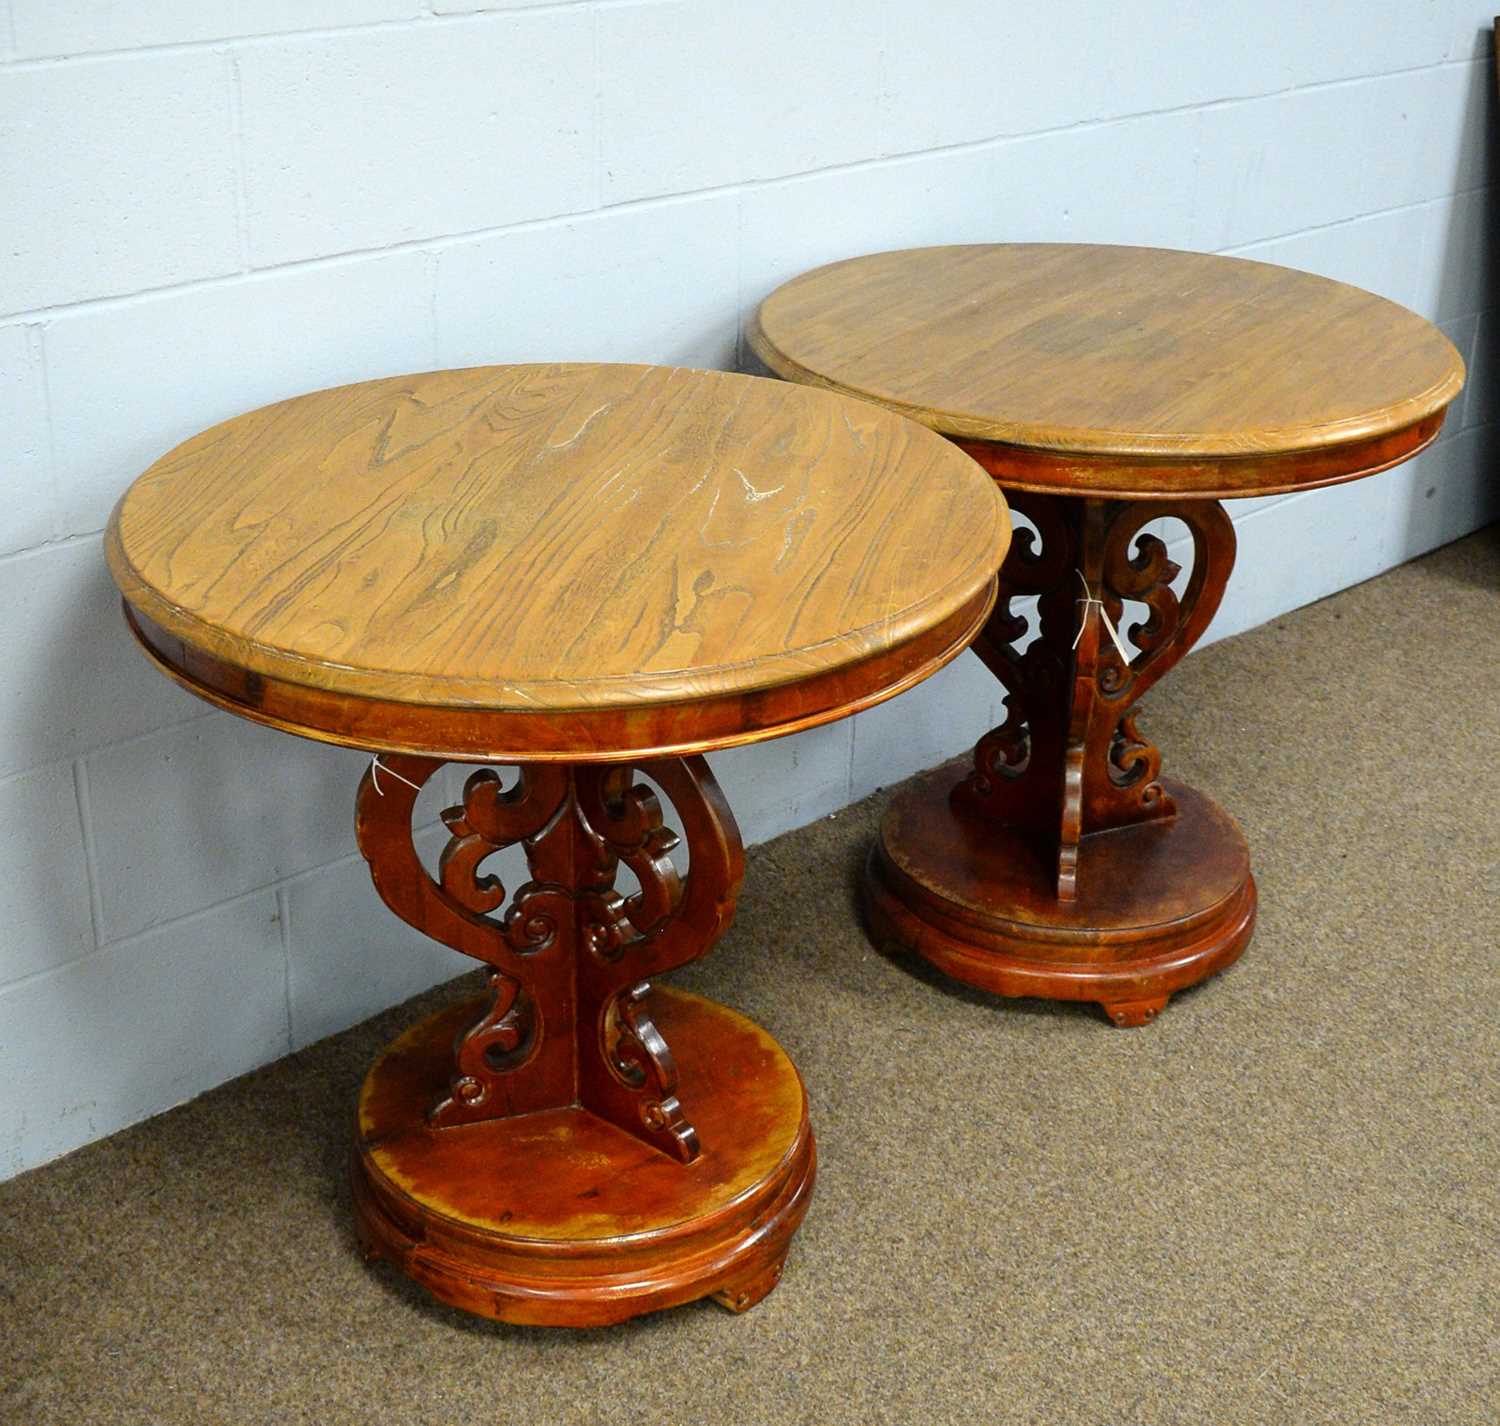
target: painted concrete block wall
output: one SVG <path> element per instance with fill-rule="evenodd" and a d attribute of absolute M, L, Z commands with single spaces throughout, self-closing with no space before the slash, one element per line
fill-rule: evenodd
<path fill-rule="evenodd" d="M 1497 312 L 1492 288 L 1492 0 L 1259 0 L 1196 8 L 1155 0 L 1036 7 L 1006 0 L 221 0 L 0 0 L 0 808 L 0 1177 L 39 1163 L 357 1020 L 467 964 L 400 927 L 377 902 L 353 848 L 350 822 L 359 757 L 272 734 L 205 709 L 150 670 L 125 637 L 100 557 L 99 533 L 117 493 L 157 454 L 213 421 L 298 391 L 434 365 L 576 357 L 729 366 L 743 360 L 742 320 L 774 285 L 814 264 L 864 251 L 939 241 L 1077 239 L 1220 250 L 1311 269 L 1393 297 L 1440 322 L 1471 362 L 1473 384 L 1439 444 L 1407 468 L 1345 489 L 1242 504 L 1240 567 L 1212 634 L 1232 633 L 1390 567 L 1499 515 L 1493 470 Z M 840 725 L 713 759 L 752 842 L 805 822 L 962 749 L 998 715 L 998 690 L 969 655 L 922 689 Z M 422 814 L 424 848 L 438 843 L 433 798 Z"/>

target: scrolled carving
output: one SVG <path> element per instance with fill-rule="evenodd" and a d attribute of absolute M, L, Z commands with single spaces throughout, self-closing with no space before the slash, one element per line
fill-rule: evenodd
<path fill-rule="evenodd" d="M 490 965 L 491 1006 L 456 1042 L 453 1082 L 430 1110 L 429 1120 L 436 1128 L 533 1110 L 555 1104 L 558 1086 L 573 1079 L 570 1050 L 553 1028 L 571 1023 L 574 1007 L 572 987 L 554 973 L 537 975 L 536 963 L 559 939 L 534 934 L 544 908 L 534 907 L 517 932 L 515 921 L 494 918 L 507 899 L 499 879 L 480 870 L 491 855 L 544 831 L 570 795 L 567 771 L 550 765 L 527 765 L 508 791 L 493 770 L 481 769 L 467 779 L 462 804 L 440 814 L 449 834 L 434 880 L 420 861 L 412 840 L 412 811 L 420 788 L 444 765 L 439 759 L 383 754 L 380 764 L 398 776 L 379 780 L 367 773 L 358 796 L 357 835 L 379 894 L 393 912 L 434 939 Z M 522 904 L 524 886 L 511 907 Z"/>
<path fill-rule="evenodd" d="M 704 759 L 697 757 L 664 759 L 640 765 L 639 771 L 657 783 L 675 808 L 691 858 L 688 876 L 681 878 L 670 858 L 679 837 L 664 825 L 662 805 L 650 787 L 633 781 L 626 768 L 578 769 L 579 804 L 594 836 L 635 874 L 641 890 L 619 902 L 620 913 L 613 922 L 622 942 L 578 957 L 579 1025 L 592 1024 L 596 1053 L 579 1057 L 581 1100 L 596 1112 L 687 1162 L 698 1153 L 698 1140 L 677 1096 L 677 1071 L 665 1040 L 649 1014 L 649 980 L 656 975 L 697 958 L 715 942 L 730 922 L 743 870 L 743 852 L 733 818 Z"/>
<path fill-rule="evenodd" d="M 1060 497 L 1007 491 L 1010 507 L 1030 521 L 1036 530 L 1018 528 L 999 577 L 996 606 L 973 648 L 1006 691 L 1006 719 L 980 739 L 975 751 L 975 770 L 956 793 L 958 800 L 995 819 L 1012 824 L 1046 826 L 1046 806 L 1054 797 L 1063 735 L 1051 713 L 1064 697 L 1068 676 L 1069 605 L 1066 582 L 1073 577 L 1078 538 L 1072 517 L 1072 502 Z M 1017 601 L 1035 597 L 1037 637 L 1023 650 L 1019 646 L 1032 630 L 1032 621 L 1014 607 Z"/>
<path fill-rule="evenodd" d="M 1005 721 L 982 736 L 976 748 L 975 757 L 976 769 L 973 779 L 976 792 L 984 798 L 991 794 L 996 780 L 1009 781 L 1021 777 L 1025 772 L 1030 756 L 1029 722 L 1022 710 L 1020 695 L 1007 690 Z"/>
<path fill-rule="evenodd" d="M 1202 636 L 1219 603 L 1235 556 L 1234 530 L 1221 505 L 1210 501 L 1109 501 L 1006 492 L 1013 507 L 1034 523 L 1041 538 L 1019 536 L 1001 571 L 998 605 L 975 648 L 1006 690 L 1006 718 L 978 741 L 973 771 L 954 793 L 956 802 L 983 817 L 1032 828 L 1056 846 L 1058 899 L 1077 896 L 1078 846 L 1084 836 L 1135 822 L 1174 815 L 1175 809 L 1160 780 L 1161 754 L 1139 731 L 1134 705 Z M 1167 516 L 1184 522 L 1193 540 L 1193 568 L 1180 601 L 1172 586 L 1181 571 L 1162 540 L 1144 527 Z M 1038 636 L 1024 651 L 1017 647 L 1030 627 L 1010 606 L 1022 594 L 1038 597 Z M 1111 638 L 1101 635 L 1099 604 L 1133 651 L 1123 659 Z M 1126 600 L 1146 605 L 1147 615 L 1122 626 Z"/>
<path fill-rule="evenodd" d="M 476 913 L 487 914 L 503 906 L 506 899 L 506 890 L 496 875 L 479 875 L 478 867 L 502 845 L 477 831 L 468 819 L 467 805 L 479 786 L 479 778 L 498 783 L 496 775 L 488 769 L 472 777 L 465 791 L 465 806 L 444 809 L 441 817 L 451 837 L 439 858 L 439 881 L 445 893 L 457 903 Z"/>
<path fill-rule="evenodd" d="M 1128 505 L 1110 527 L 1104 558 L 1103 574 L 1105 589 L 1120 599 L 1132 599 L 1145 603 L 1150 611 L 1147 620 L 1133 624 L 1126 634 L 1141 652 L 1149 654 L 1174 631 L 1179 621 L 1179 604 L 1171 586 L 1181 569 L 1170 557 L 1166 544 L 1155 534 L 1138 532 L 1148 516 Z M 1131 537 L 1135 538 L 1133 553 Z"/>
<path fill-rule="evenodd" d="M 557 885 L 528 882 L 518 889 L 504 917 L 504 929 L 509 944 L 518 954 L 529 955 L 548 950 L 557 944 L 576 911 L 574 900 L 566 888 Z"/>
<path fill-rule="evenodd" d="M 680 843 L 676 833 L 664 825 L 661 803 L 649 785 L 633 783 L 629 767 L 612 767 L 579 779 L 579 797 L 584 816 L 610 854 L 631 868 L 640 889 L 624 901 L 623 914 L 637 935 L 643 934 L 675 912 L 682 898 L 682 881 L 670 856 Z M 619 940 L 597 948 L 599 954 L 618 953 Z"/>
<path fill-rule="evenodd" d="M 488 978 L 493 1001 L 484 1015 L 457 1038 L 454 1049 L 454 1070 L 448 1095 L 429 1110 L 429 1121 L 439 1127 L 479 1121 L 495 1117 L 495 1095 L 505 1076 L 526 1063 L 541 1040 L 542 1028 L 535 1003 L 519 983 L 495 971 Z"/>
<path fill-rule="evenodd" d="M 458 1037 L 451 1085 L 428 1114 L 435 1129 L 577 1103 L 683 1160 L 697 1155 L 697 1136 L 677 1096 L 677 1073 L 668 1047 L 646 1008 L 650 977 L 703 954 L 728 924 L 744 864 L 738 832 L 703 759 L 662 759 L 643 766 L 676 807 L 692 856 L 691 873 L 682 877 L 671 859 L 680 839 L 665 823 L 661 801 L 627 766 L 525 765 L 510 789 L 488 768 L 469 776 L 462 804 L 441 814 L 450 836 L 433 878 L 420 863 L 411 841 L 411 814 L 418 790 L 441 765 L 437 760 L 391 755 L 382 764 L 401 779 L 365 780 L 359 797 L 358 834 L 378 891 L 394 912 L 437 939 L 490 965 L 491 1002 L 481 1018 Z M 498 877 L 482 869 L 493 854 L 519 843 L 532 876 L 509 897 Z M 614 887 L 622 862 L 634 873 L 640 888 L 626 898 Z"/>
<path fill-rule="evenodd" d="M 1134 705 L 1198 640 L 1218 607 L 1233 561 L 1235 543 L 1232 525 L 1222 506 L 1213 502 L 1144 501 L 1107 505 L 1091 501 L 1092 549 L 1095 581 L 1109 616 L 1120 625 L 1126 599 L 1145 604 L 1149 614 L 1121 631 L 1137 652 L 1125 663 L 1111 641 L 1094 635 L 1080 640 L 1080 676 L 1092 676 L 1102 697 L 1083 731 L 1085 767 L 1080 815 L 1083 834 L 1175 813 L 1173 803 L 1160 783 L 1161 751 L 1140 734 Z M 1172 586 L 1181 571 L 1158 535 L 1142 532 L 1147 525 L 1168 516 L 1186 524 L 1194 544 L 1192 573 L 1180 601 Z"/>
<path fill-rule="evenodd" d="M 650 1090 L 638 1103 L 642 1124 L 654 1135 L 667 1135 L 680 1158 L 689 1162 L 699 1151 L 696 1131 L 686 1118 L 676 1092 L 678 1087 L 677 1069 L 669 1048 L 645 1008 L 650 982 L 640 982 L 617 993 L 607 1004 L 601 1022 L 601 1047 L 606 1065 L 627 1090 Z"/>
<path fill-rule="evenodd" d="M 1141 800 L 1149 806 L 1164 795 L 1158 780 L 1162 758 L 1159 749 L 1145 740 L 1135 726 L 1135 711 L 1130 711 L 1122 716 L 1112 735 L 1109 753 L 1108 768 L 1112 782 L 1119 788 L 1140 787 Z"/>

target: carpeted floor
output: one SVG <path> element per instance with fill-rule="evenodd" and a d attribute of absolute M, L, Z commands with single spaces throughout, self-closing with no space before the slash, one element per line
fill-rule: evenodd
<path fill-rule="evenodd" d="M 360 1422 L 948 1423 L 1415 1423 L 1437 1426 L 1500 1421 L 1500 1036 L 1500 526 L 1190 659 L 1151 696 L 1144 725 L 1164 747 L 1168 771 L 1214 794 L 1242 821 L 1262 893 L 1258 931 L 1237 967 L 1175 1000 L 1154 1026 L 1116 1031 L 1090 1009 L 989 999 L 917 973 L 871 950 L 854 913 L 855 874 L 884 796 L 753 851 L 737 925 L 714 955 L 674 979 L 746 1010 L 781 1039 L 808 1081 L 821 1157 L 818 1189 L 779 1290 L 742 1318 L 704 1303 L 590 1333 L 507 1328 L 452 1312 L 354 1251 L 344 1175 L 350 1104 L 376 1048 L 452 989 L 435 993 L 0 1188 L 0 1419 L 7 1423 Z"/>

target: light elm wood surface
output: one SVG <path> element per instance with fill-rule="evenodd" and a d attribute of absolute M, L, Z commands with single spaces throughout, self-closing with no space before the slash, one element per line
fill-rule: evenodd
<path fill-rule="evenodd" d="M 997 462 L 992 468 L 1002 483 L 1047 489 L 1108 485 L 1090 474 L 1088 462 L 1127 464 L 1110 493 L 1247 494 L 1328 483 L 1390 464 L 1430 440 L 1445 408 L 1463 386 L 1463 362 L 1447 338 L 1418 315 L 1368 292 L 1312 275 L 1241 259 L 1146 248 L 1053 244 L 936 247 L 877 254 L 836 263 L 791 280 L 764 301 L 748 335 L 760 359 L 781 376 L 873 399 L 957 439 L 1077 459 L 1010 480 Z"/>
<path fill-rule="evenodd" d="M 290 400 L 227 421 L 164 455 L 120 500 L 107 536 L 109 566 L 129 605 L 169 636 L 237 668 L 329 693 L 442 707 L 533 712 L 611 708 L 750 693 L 856 665 L 930 631 L 984 595 L 1009 541 L 1006 508 L 983 471 L 948 442 L 871 404 L 743 375 L 637 366 L 560 365 L 477 368 L 372 381 Z"/>

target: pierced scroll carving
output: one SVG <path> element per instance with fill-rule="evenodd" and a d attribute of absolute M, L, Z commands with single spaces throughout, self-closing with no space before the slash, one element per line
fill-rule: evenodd
<path fill-rule="evenodd" d="M 492 1002 L 485 1014 L 462 1034 L 455 1044 L 455 1067 L 448 1096 L 438 1102 L 429 1113 L 430 1122 L 438 1126 L 493 1117 L 491 1089 L 498 1077 L 524 1064 L 536 1047 L 538 1019 L 535 1006 L 520 983 L 494 971 L 488 976 Z"/>
<path fill-rule="evenodd" d="M 685 1162 L 697 1156 L 698 1139 L 678 1097 L 677 1073 L 669 1048 L 648 1013 L 650 978 L 705 953 L 731 921 L 744 855 L 732 817 L 703 758 L 665 759 L 640 765 L 667 793 L 682 822 L 693 862 L 684 878 L 671 859 L 680 839 L 664 825 L 661 805 L 650 786 L 635 782 L 629 766 L 526 764 L 509 790 L 493 770 L 481 769 L 467 779 L 462 804 L 441 814 L 450 835 L 433 878 L 422 866 L 411 840 L 411 813 L 419 790 L 443 764 L 434 759 L 388 754 L 380 764 L 396 777 L 366 777 L 359 792 L 358 838 L 380 895 L 397 915 L 445 944 L 490 965 L 491 1002 L 484 1014 L 457 1037 L 452 1083 L 428 1114 L 435 1129 L 577 1104 Z M 512 894 L 484 866 L 496 851 L 520 845 L 531 877 Z M 634 875 L 640 889 L 625 897 L 615 887 L 622 862 Z"/>
<path fill-rule="evenodd" d="M 1208 501 L 1110 501 L 1007 492 L 1012 507 L 1032 522 L 1041 538 L 1019 531 L 1000 575 L 996 608 L 974 648 L 1006 689 L 1006 719 L 978 742 L 974 770 L 953 794 L 960 806 L 1007 825 L 1024 826 L 1056 845 L 1058 899 L 1076 899 L 1078 848 L 1083 836 L 1176 813 L 1160 781 L 1161 752 L 1140 733 L 1134 704 L 1198 641 L 1219 605 L 1235 556 L 1234 530 L 1220 503 Z M 1142 530 L 1164 516 L 1186 524 L 1195 550 L 1189 581 L 1180 602 L 1171 585 L 1181 571 L 1159 538 Z M 1017 647 L 1031 629 L 1012 602 L 1034 595 L 1038 636 L 1023 650 Z M 1100 613 L 1108 616 L 1128 647 L 1124 659 L 1104 628 Z M 1122 624 L 1126 600 L 1146 605 L 1146 617 Z"/>
<path fill-rule="evenodd" d="M 976 769 L 958 793 L 961 799 L 997 820 L 1047 831 L 1055 825 L 1056 784 L 1066 728 L 1053 714 L 1066 703 L 1074 613 L 1068 581 L 1074 578 L 1077 544 L 1070 500 L 1021 492 L 1007 492 L 1008 503 L 1036 527 L 1036 532 L 1018 527 L 1000 574 L 998 600 L 973 648 L 1006 690 L 1006 721 L 980 738 L 975 755 Z M 1039 634 L 1023 652 L 1017 648 L 1031 630 L 1030 620 L 1012 608 L 1014 601 L 1034 596 L 1037 601 L 1035 616 Z"/>

